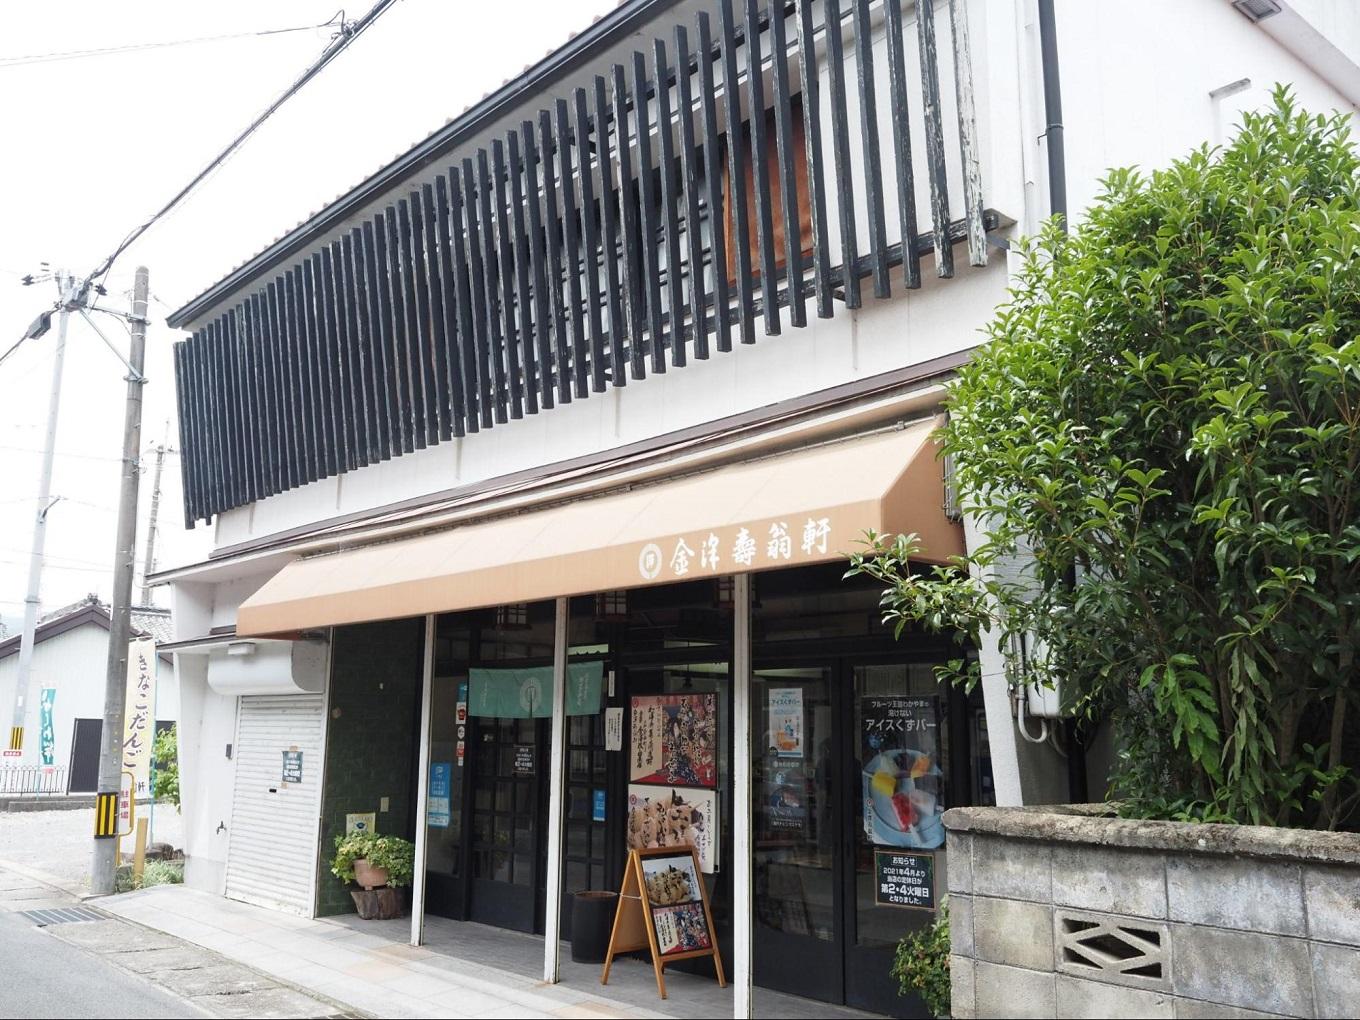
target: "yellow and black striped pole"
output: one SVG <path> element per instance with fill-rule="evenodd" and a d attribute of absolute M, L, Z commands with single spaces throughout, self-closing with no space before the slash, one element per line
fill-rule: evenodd
<path fill-rule="evenodd" d="M 11 726 L 8 749 L 11 751 L 22 751 L 24 726 Z"/>
<path fill-rule="evenodd" d="M 119 792 L 99 792 L 96 797 L 95 831 L 94 835 L 96 839 L 114 838 L 118 836 L 118 818 Z"/>

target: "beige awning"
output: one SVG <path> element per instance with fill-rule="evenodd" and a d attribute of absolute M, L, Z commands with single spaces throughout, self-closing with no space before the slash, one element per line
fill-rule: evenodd
<path fill-rule="evenodd" d="M 845 559 L 866 530 L 920 534 L 923 558 L 939 562 L 963 551 L 962 528 L 945 518 L 942 468 L 931 436 L 938 422 L 926 421 L 900 430 L 819 446 L 634 489 L 407 539 L 299 560 L 286 566 L 240 607 L 236 631 L 239 636 L 276 634 L 326 626 L 444 612 Z"/>

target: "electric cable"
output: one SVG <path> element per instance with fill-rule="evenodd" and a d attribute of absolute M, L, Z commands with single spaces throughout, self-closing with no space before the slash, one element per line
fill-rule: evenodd
<path fill-rule="evenodd" d="M 0 57 L 0 69 L 11 67 L 112 55 L 149 50 L 240 39 L 263 37 L 309 31 L 334 25 L 339 18 L 343 25 L 344 11 L 340 10 L 327 21 L 320 24 L 225 34 L 155 42 L 133 43 L 109 47 L 7 57 Z"/>
<path fill-rule="evenodd" d="M 397 0 L 378 0 L 367 13 L 353 23 L 342 20 L 340 29 L 319 57 L 304 71 L 302 75 L 244 129 L 202 170 L 158 211 L 128 234 L 85 280 L 85 291 L 95 286 L 106 276 L 117 258 L 152 226 L 180 203 L 210 174 L 245 143 L 265 121 L 318 74 L 394 4 Z"/>

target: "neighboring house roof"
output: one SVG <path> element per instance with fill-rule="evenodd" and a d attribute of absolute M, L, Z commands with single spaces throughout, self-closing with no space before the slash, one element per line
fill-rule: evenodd
<path fill-rule="evenodd" d="M 42 617 L 35 630 L 35 645 L 87 624 L 96 624 L 106 631 L 110 629 L 111 614 L 109 608 L 94 596 L 88 596 L 84 600 L 61 608 Z M 133 607 L 132 612 L 132 635 L 138 638 L 151 637 L 159 644 L 169 640 L 171 636 L 170 610 L 154 607 Z M 0 661 L 19 652 L 22 634 L 0 641 Z"/>
<path fill-rule="evenodd" d="M 445 125 L 310 216 L 166 318 L 167 325 L 180 329 L 239 289 L 295 253 L 413 175 L 441 160 L 444 155 L 513 109 L 527 103 L 586 62 L 594 54 L 635 34 L 639 27 L 681 0 L 619 0 L 617 7 L 594 20 L 585 30 L 572 35 L 559 47 L 447 121 Z"/>

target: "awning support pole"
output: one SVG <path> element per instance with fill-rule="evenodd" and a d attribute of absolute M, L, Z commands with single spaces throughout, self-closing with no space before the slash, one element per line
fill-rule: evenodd
<path fill-rule="evenodd" d="M 733 971 L 734 993 L 734 1017 L 743 1020 L 752 1017 L 752 916 L 752 809 L 751 786 L 752 771 L 751 636 L 751 573 L 741 573 L 734 577 L 733 692 L 734 746 L 733 750 L 734 776 L 733 824 L 734 828 L 734 952 Z"/>
<path fill-rule="evenodd" d="M 550 724 L 550 756 L 548 778 L 549 793 L 548 806 L 546 895 L 543 980 L 548 983 L 556 983 L 560 980 L 559 965 L 559 951 L 562 886 L 565 733 L 569 606 L 569 598 L 559 596 L 556 600 L 553 671 L 552 708 Z"/>
<path fill-rule="evenodd" d="M 426 615 L 422 678 L 419 741 L 419 758 L 414 866 L 413 876 L 410 945 L 419 946 L 423 943 L 424 899 L 428 834 L 427 817 L 430 746 L 431 704 L 435 651 L 436 615 Z"/>

